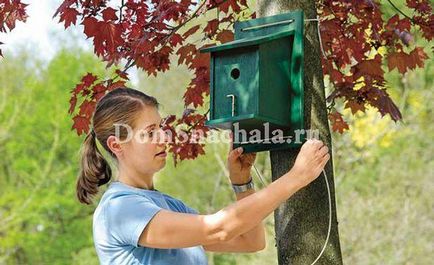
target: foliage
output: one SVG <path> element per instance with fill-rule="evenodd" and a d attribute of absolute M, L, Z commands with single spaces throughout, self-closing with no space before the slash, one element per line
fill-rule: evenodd
<path fill-rule="evenodd" d="M 0 264 L 98 264 L 91 233 L 91 215 L 96 205 L 82 206 L 74 198 L 74 186 L 78 165 L 78 153 L 83 137 L 77 137 L 69 129 L 72 123 L 67 113 L 69 94 L 68 88 L 80 81 L 82 73 L 92 71 L 100 77 L 110 73 L 96 57 L 76 50 L 66 50 L 57 55 L 52 61 L 46 63 L 35 60 L 34 52 L 21 52 L 19 57 L 11 57 L 0 64 L 0 201 Z M 396 124 L 388 117 L 382 119 L 374 108 L 368 108 L 366 113 L 359 112 L 354 120 L 348 118 L 352 116 L 351 109 L 342 110 L 343 117 L 349 120 L 350 131 L 343 135 L 334 134 L 333 148 L 335 160 L 338 220 L 344 261 L 349 264 L 429 264 L 434 257 L 430 248 L 433 235 L 432 184 L 434 176 L 432 172 L 433 128 L 433 63 L 429 61 L 424 68 L 408 72 L 403 76 L 397 71 L 386 73 L 385 78 L 390 85 L 389 92 L 405 116 L 405 123 Z M 184 201 L 202 213 L 209 213 L 220 209 L 234 200 L 223 165 L 229 147 L 223 144 L 212 144 L 205 147 L 206 154 L 193 161 L 185 161 L 176 167 L 170 164 L 156 176 L 156 188 Z M 156 77 L 142 78 L 137 86 L 154 95 L 162 87 L 165 93 L 161 98 L 165 110 L 169 113 L 179 108 L 176 91 L 179 83 L 189 83 L 189 78 L 184 72 L 189 70 L 181 66 Z M 250 254 L 231 254 L 209 253 L 209 263 L 217 265 L 238 264 L 276 264 L 273 221 L 271 217 L 266 220 L 268 246 L 264 251 Z M 270 182 L 271 171 L 268 153 L 259 153 L 256 166 L 265 178 L 266 183 Z M 252 171 L 257 188 L 263 188 L 262 184 Z"/>
<path fill-rule="evenodd" d="M 136 1 L 130 0 L 116 2 L 104 0 L 64 0 L 54 15 L 67 28 L 78 23 L 83 25 L 85 35 L 93 40 L 94 52 L 110 66 L 114 64 L 124 66 L 108 77 L 100 77 L 88 72 L 75 87 L 71 94 L 69 113 L 73 115 L 73 128 L 80 135 L 89 131 L 90 120 L 97 101 L 108 91 L 124 86 L 128 79 L 127 70 L 134 66 L 151 75 L 167 71 L 170 67 L 170 55 L 178 55 L 178 65 L 185 65 L 193 74 L 192 80 L 187 86 L 183 95 L 185 109 L 179 119 L 173 114 L 168 116 L 167 124 L 174 134 L 174 139 L 170 148 L 175 161 L 195 158 L 204 152 L 204 144 L 181 140 L 186 134 L 190 140 L 195 137 L 195 130 L 201 130 L 205 138 L 210 129 L 203 125 L 208 111 L 201 114 L 196 110 L 204 105 L 204 97 L 209 96 L 209 76 L 208 55 L 199 53 L 199 49 L 208 45 L 231 40 L 233 35 L 229 29 L 236 20 L 255 17 L 249 8 L 246 0 L 211 0 L 201 1 L 183 0 L 179 1 L 163 0 Z M 401 112 L 389 95 L 382 65 L 387 62 L 389 72 L 396 69 L 402 74 L 412 69 L 423 66 L 428 57 L 422 46 L 413 45 L 414 35 L 419 35 L 430 42 L 433 38 L 434 18 L 432 8 L 427 0 L 406 0 L 405 11 L 410 10 L 415 16 L 410 17 L 390 0 L 382 2 L 372 0 L 354 1 L 339 1 L 327 0 L 318 2 L 318 13 L 321 19 L 320 28 L 323 47 L 322 70 L 329 79 L 334 88 L 327 99 L 329 103 L 329 117 L 333 130 L 341 133 L 349 128 L 342 114 L 334 107 L 336 99 L 341 99 L 345 108 L 351 109 L 351 113 L 364 112 L 367 106 L 375 107 L 383 116 L 387 114 L 395 121 L 402 119 Z M 5 25 L 11 30 L 14 26 L 15 20 L 25 20 L 25 5 L 19 0 L 1 0 L 0 29 L 5 32 Z M 391 5 L 396 13 L 391 16 L 385 16 L 381 9 L 386 5 Z M 209 14 L 211 10 L 216 10 L 216 17 L 208 16 L 206 23 L 197 23 L 199 17 Z"/>
<path fill-rule="evenodd" d="M 0 0 L 0 32 L 5 32 L 13 30 L 17 21 L 21 21 L 26 22 L 27 16 L 25 9 L 27 5 L 18 0 L 11 1 L 7 0 Z M 0 48 L 0 57 L 3 56 Z M 0 45 L 3 44 L 1 41 Z"/>
<path fill-rule="evenodd" d="M 209 94 L 207 57 L 197 52 L 202 46 L 231 40 L 230 28 L 234 21 L 254 17 L 244 1 L 223 0 L 191 1 L 123 1 L 117 6 L 107 0 L 65 0 L 56 15 L 66 27 L 80 23 L 84 25 L 84 34 L 93 40 L 95 53 L 109 66 L 116 65 L 121 68 L 110 68 L 107 72 L 97 58 L 78 51 L 62 52 L 46 67 L 24 55 L 4 60 L 0 68 L 1 97 L 0 102 L 0 219 L 0 264 L 98 264 L 91 237 L 91 208 L 83 208 L 74 199 L 74 186 L 80 139 L 66 132 L 72 127 L 68 113 L 73 116 L 74 128 L 79 135 L 88 131 L 90 117 L 96 102 L 107 91 L 124 85 L 128 78 L 128 70 L 135 66 L 153 77 L 173 69 L 175 60 L 186 76 L 183 108 L 167 107 L 183 114 L 178 118 L 167 113 L 173 127 L 180 125 L 185 132 L 202 127 L 206 112 L 205 97 Z M 325 55 L 322 61 L 330 94 L 328 98 L 331 124 L 334 131 L 342 132 L 351 128 L 348 133 L 340 137 L 334 136 L 336 181 L 338 212 L 344 260 L 350 264 L 427 264 L 433 259 L 430 247 L 432 236 L 432 187 L 425 184 L 433 182 L 432 166 L 432 104 L 433 64 L 426 65 L 433 34 L 433 17 L 430 2 L 423 0 L 409 0 L 402 2 L 364 0 L 360 1 L 323 1 L 318 5 L 322 41 Z M 157 188 L 183 200 L 204 213 L 219 209 L 233 200 L 221 164 L 228 148 L 223 146 L 173 145 L 174 160 L 194 158 L 206 152 L 213 155 L 198 157 L 194 167 L 187 161 L 175 169 L 170 166 L 158 176 Z M 212 264 L 269 264 L 274 261 L 275 251 L 271 219 L 267 221 L 268 246 L 265 251 L 249 255 L 209 254 Z M 26 21 L 25 6 L 20 0 L 0 0 L 0 32 L 12 31 L 17 21 Z M 266 177 L 271 175 L 266 155 L 262 153 L 257 165 Z M 177 76 L 168 96 L 173 104 L 180 101 L 173 97 L 179 93 Z M 392 123 L 403 118 L 406 126 Z M 391 116 L 380 119 L 378 112 Z"/>
<path fill-rule="evenodd" d="M 409 72 L 402 77 L 399 73 L 389 73 L 386 77 L 393 86 L 391 91 L 396 97 L 405 117 L 405 124 L 394 124 L 390 118 L 382 119 L 372 108 L 361 114 L 350 124 L 350 132 L 343 136 L 334 138 L 335 160 L 336 176 L 337 210 L 344 263 L 353 264 L 430 264 L 433 257 L 430 247 L 433 235 L 432 227 L 434 218 L 432 210 L 432 201 L 433 186 L 428 184 L 434 180 L 432 154 L 434 137 L 432 133 L 434 122 L 432 113 L 433 107 L 434 62 L 430 60 L 423 71 Z"/>
<path fill-rule="evenodd" d="M 352 113 L 364 112 L 367 106 L 371 106 L 377 109 L 383 116 L 387 114 L 395 121 L 402 119 L 401 113 L 386 91 L 387 83 L 384 77 L 385 72 L 382 66 L 387 61 L 388 70 L 392 72 L 396 67 L 400 73 L 404 74 L 409 70 L 424 66 L 424 62 L 428 57 L 423 48 L 414 44 L 413 35 L 420 35 L 430 42 L 434 36 L 433 28 L 434 18 L 431 7 L 427 1 L 407 0 L 405 9 L 410 10 L 415 14 L 413 18 L 408 16 L 391 1 L 380 3 L 371 0 L 357 1 L 335 1 L 329 0 L 322 2 L 319 6 L 319 14 L 322 18 L 321 27 L 322 42 L 324 46 L 323 71 L 330 79 L 335 89 L 327 98 L 333 108 L 336 99 L 343 99 L 344 107 L 350 109 Z M 348 128 L 348 124 L 343 120 L 341 114 L 335 110 L 329 115 L 334 131 L 342 132 Z M 385 16 L 382 11 L 386 5 L 392 5 L 396 13 L 391 16 Z"/>
<path fill-rule="evenodd" d="M 68 133 L 71 123 L 66 109 L 69 96 L 67 88 L 74 85 L 80 78 L 82 72 L 91 69 L 101 74 L 105 71 L 103 66 L 94 56 L 78 51 L 63 51 L 46 66 L 24 55 L 2 63 L 0 67 L 0 85 L 2 92 L 0 108 L 0 152 L 2 156 L 0 164 L 0 264 L 70 264 L 71 255 L 92 244 L 91 229 L 92 208 L 84 209 L 75 198 L 75 176 L 77 172 L 78 151 L 80 144 L 80 139 Z"/>

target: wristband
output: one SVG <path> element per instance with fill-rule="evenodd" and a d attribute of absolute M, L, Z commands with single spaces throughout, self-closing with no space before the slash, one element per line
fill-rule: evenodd
<path fill-rule="evenodd" d="M 254 184 L 252 178 L 250 178 L 249 182 L 244 184 L 239 185 L 237 184 L 232 184 L 232 187 L 235 193 L 241 193 L 254 188 Z"/>

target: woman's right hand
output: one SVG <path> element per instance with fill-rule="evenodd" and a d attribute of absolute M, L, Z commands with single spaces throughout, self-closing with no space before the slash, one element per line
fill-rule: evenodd
<path fill-rule="evenodd" d="M 318 177 L 321 173 L 323 169 L 327 162 L 330 158 L 328 147 L 321 141 L 316 139 L 308 139 L 302 146 L 291 171 L 293 171 L 300 182 L 301 186 L 303 187 L 307 185 Z"/>

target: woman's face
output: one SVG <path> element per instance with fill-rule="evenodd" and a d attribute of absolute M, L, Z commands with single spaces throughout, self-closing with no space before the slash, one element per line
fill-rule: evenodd
<path fill-rule="evenodd" d="M 166 150 L 168 138 L 167 136 L 161 128 L 162 124 L 162 119 L 156 107 L 145 106 L 144 111 L 141 112 L 136 121 L 135 126 L 129 136 L 130 140 L 121 144 L 122 152 L 120 158 L 125 165 L 131 169 L 133 169 L 142 175 L 152 175 L 163 168 L 165 166 L 167 153 Z"/>

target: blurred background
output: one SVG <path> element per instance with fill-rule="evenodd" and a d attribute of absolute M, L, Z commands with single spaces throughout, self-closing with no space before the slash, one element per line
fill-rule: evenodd
<path fill-rule="evenodd" d="M 70 91 L 85 73 L 89 71 L 103 75 L 109 71 L 93 53 L 91 43 L 84 38 L 81 27 L 72 27 L 65 31 L 52 17 L 60 1 L 27 1 L 29 18 L 26 24 L 19 23 L 12 33 L 0 35 L 4 57 L 0 62 L 0 264 L 99 264 L 92 242 L 92 215 L 97 202 L 89 207 L 79 204 L 75 197 L 75 183 L 78 170 L 78 155 L 84 136 L 80 137 L 71 131 L 72 119 L 68 114 Z M 401 76 L 396 70 L 387 74 L 389 92 L 403 114 L 403 121 L 395 123 L 371 109 L 352 117 L 347 111 L 345 116 L 350 123 L 350 131 L 341 135 L 333 133 L 333 147 L 337 208 L 341 245 L 345 264 L 431 264 L 434 259 L 434 186 L 434 120 L 433 115 L 434 63 L 432 59 L 426 61 L 425 67 Z M 156 177 L 156 188 L 182 200 L 202 213 L 212 213 L 235 201 L 225 170 L 228 146 L 224 144 L 208 144 L 205 155 L 193 161 L 183 161 L 175 167 L 169 156 L 166 167 Z M 174 65 L 170 71 L 155 78 L 134 71 L 130 72 L 131 86 L 157 97 L 162 104 L 161 115 L 182 114 L 183 106 L 181 96 L 192 75 L 188 70 Z M 272 215 L 266 221 L 268 243 L 265 250 L 252 254 L 208 254 L 210 264 L 277 264 Z M 256 165 L 269 184 L 271 178 L 269 152 L 258 153 Z M 432 50 L 425 48 L 426 52 L 433 58 Z M 264 186 L 255 178 L 258 189 Z M 416 32 L 414 40 L 419 41 Z M 392 10 L 383 10 L 386 14 Z"/>

